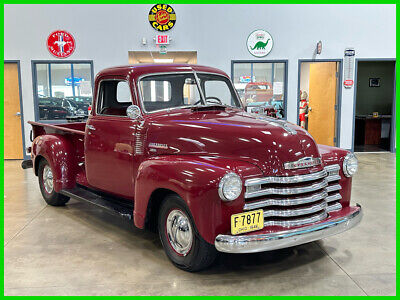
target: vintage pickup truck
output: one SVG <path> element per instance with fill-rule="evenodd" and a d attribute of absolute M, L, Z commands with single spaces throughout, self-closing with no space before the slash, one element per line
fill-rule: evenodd
<path fill-rule="evenodd" d="M 360 205 L 350 206 L 352 176 L 357 172 L 357 158 L 349 151 L 317 144 L 305 130 L 288 122 L 245 112 L 229 77 L 220 70 L 202 65 L 166 65 L 135 65 L 110 68 L 100 72 L 95 79 L 94 98 L 91 113 L 86 123 L 70 123 L 55 125 L 32 122 L 33 143 L 30 148 L 31 160 L 23 162 L 23 168 L 32 167 L 38 178 L 42 194 L 48 205 L 63 206 L 72 198 L 87 201 L 131 220 L 136 227 L 157 230 L 168 258 L 179 268 L 189 271 L 196 271 L 211 265 L 218 252 L 237 253 L 250 253 L 278 249 L 306 243 L 348 230 L 360 222 L 362 213 Z"/>

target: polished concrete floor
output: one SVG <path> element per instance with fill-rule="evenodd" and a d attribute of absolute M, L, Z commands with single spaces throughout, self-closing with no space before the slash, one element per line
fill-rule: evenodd
<path fill-rule="evenodd" d="M 135 229 L 128 223 L 89 205 L 71 200 L 67 206 L 59 208 L 47 206 L 41 197 L 36 178 L 31 170 L 21 170 L 19 161 L 5 161 L 4 230 L 5 271 L 4 276 L 6 295 L 395 295 L 395 156 L 389 153 L 371 154 L 358 154 L 360 165 L 359 172 L 353 181 L 353 203 L 358 202 L 364 207 L 364 218 L 362 223 L 351 231 L 316 242 L 284 250 L 247 255 L 221 255 L 211 269 L 198 273 L 186 273 L 174 267 L 167 259 L 156 234 Z"/>

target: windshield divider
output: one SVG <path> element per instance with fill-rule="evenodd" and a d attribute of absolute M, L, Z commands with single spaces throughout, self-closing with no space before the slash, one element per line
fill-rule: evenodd
<path fill-rule="evenodd" d="M 193 70 L 194 75 L 199 91 L 200 95 L 203 105 L 207 105 L 207 103 L 205 99 L 206 99 L 204 93 L 204 92 L 201 87 L 199 78 L 198 77 L 196 71 Z"/>

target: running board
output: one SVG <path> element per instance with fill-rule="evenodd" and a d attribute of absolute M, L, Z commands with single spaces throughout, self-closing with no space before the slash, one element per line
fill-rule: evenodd
<path fill-rule="evenodd" d="M 133 211 L 134 209 L 133 204 L 126 201 L 116 199 L 111 197 L 100 195 L 96 193 L 86 189 L 78 187 L 72 189 L 64 190 L 60 191 L 60 193 L 71 198 L 78 199 L 76 200 L 84 201 L 102 208 L 111 213 L 130 220 L 133 220 Z"/>

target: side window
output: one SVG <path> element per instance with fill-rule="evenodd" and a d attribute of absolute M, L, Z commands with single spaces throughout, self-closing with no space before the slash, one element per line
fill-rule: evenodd
<path fill-rule="evenodd" d="M 124 81 L 120 81 L 117 85 L 117 92 L 116 90 L 117 95 L 116 98 L 118 103 L 129 103 L 129 105 L 132 104 L 131 97 L 130 89 L 128 83 Z"/>
<path fill-rule="evenodd" d="M 126 116 L 126 110 L 128 106 L 132 104 L 132 102 L 129 84 L 125 81 L 109 80 L 105 80 L 100 83 L 100 87 L 97 106 L 97 114 L 102 115 Z"/>

